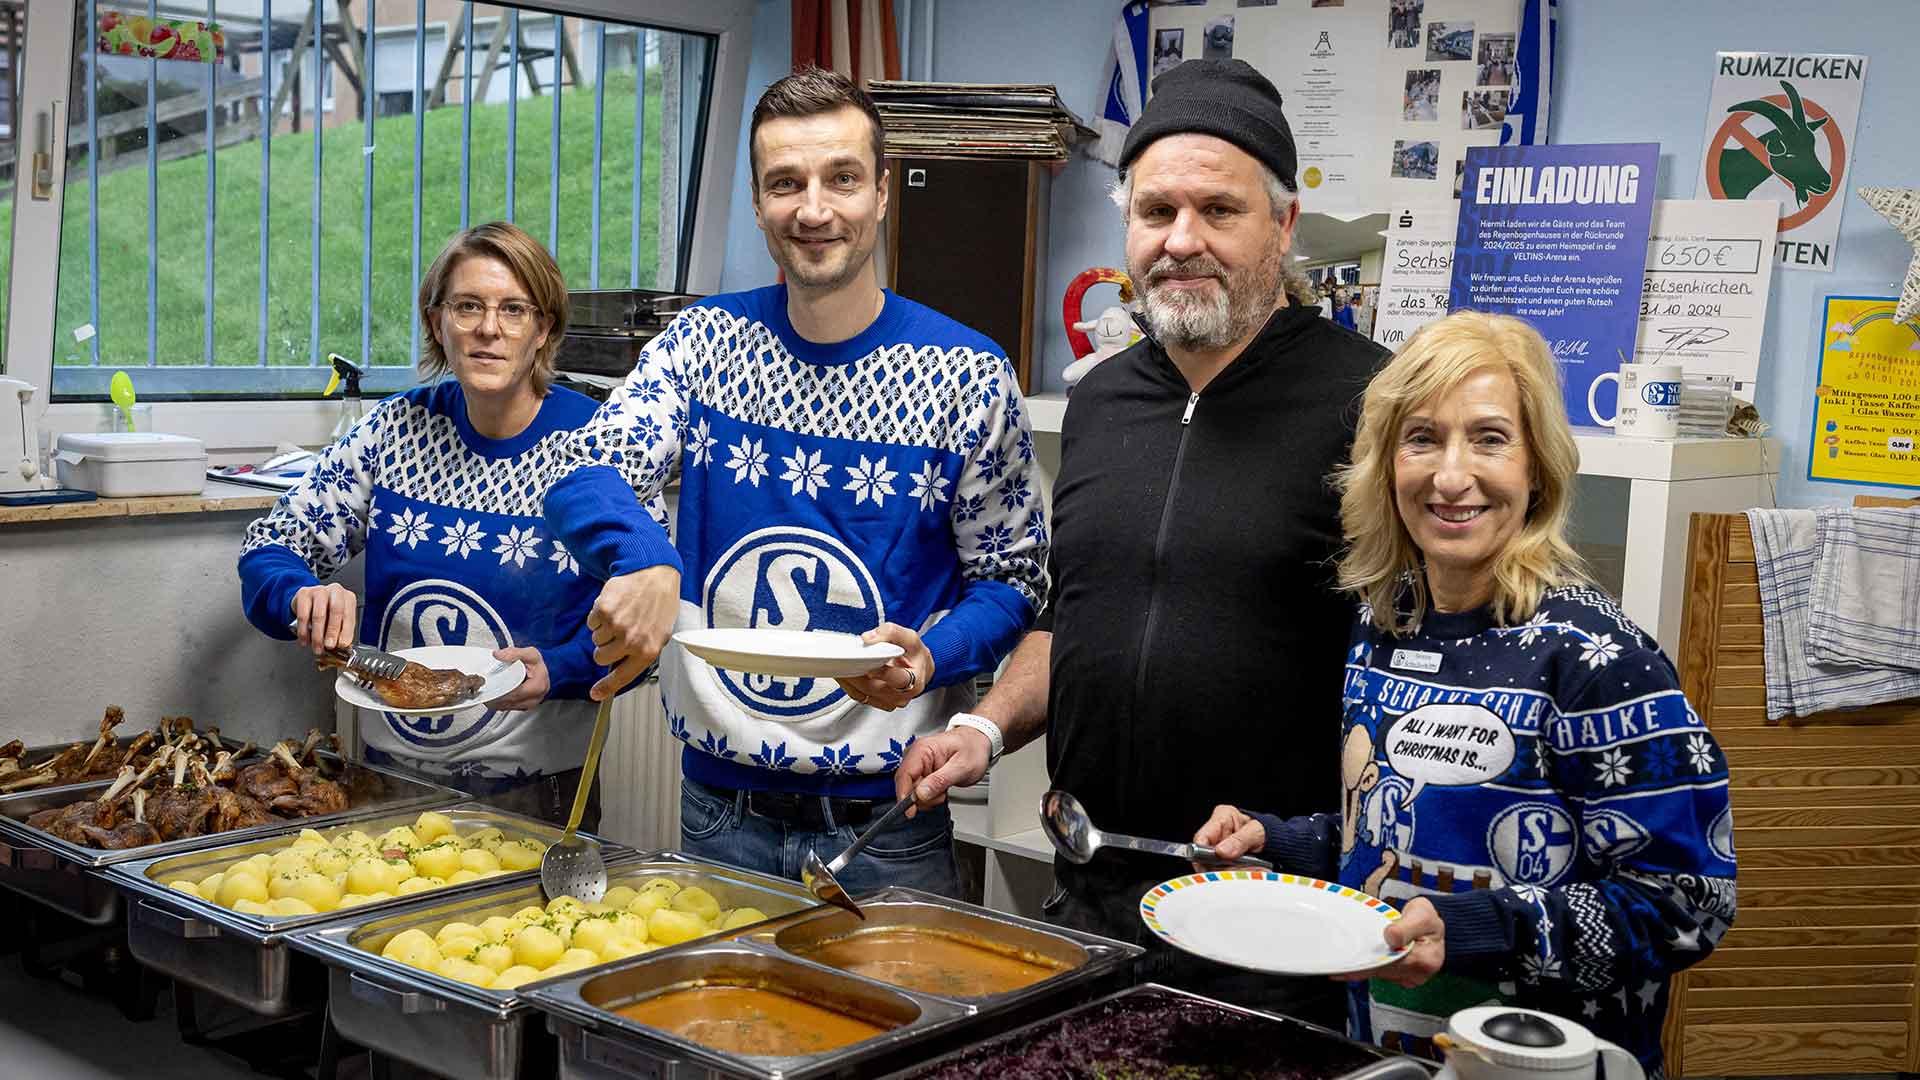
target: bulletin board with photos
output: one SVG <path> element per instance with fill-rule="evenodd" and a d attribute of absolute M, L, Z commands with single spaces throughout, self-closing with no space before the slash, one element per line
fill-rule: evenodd
<path fill-rule="evenodd" d="M 1209 0 L 1157 5 L 1150 15 L 1150 76 L 1189 59 L 1242 59 L 1267 75 L 1281 92 L 1298 150 L 1303 210 L 1358 214 L 1458 195 L 1467 147 L 1497 144 L 1516 88 L 1516 55 L 1521 5 L 1513 0 Z"/>

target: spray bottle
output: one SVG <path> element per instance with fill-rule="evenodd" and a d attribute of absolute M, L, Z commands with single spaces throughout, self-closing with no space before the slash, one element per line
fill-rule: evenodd
<path fill-rule="evenodd" d="M 361 419 L 363 410 L 361 381 L 365 374 L 365 369 L 336 353 L 329 353 L 328 358 L 332 373 L 331 377 L 323 393 L 323 397 L 329 397 L 344 384 L 341 415 L 332 433 L 333 439 L 337 440 L 347 434 Z"/>

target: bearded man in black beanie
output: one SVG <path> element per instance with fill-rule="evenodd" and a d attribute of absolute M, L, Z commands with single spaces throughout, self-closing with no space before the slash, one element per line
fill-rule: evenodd
<path fill-rule="evenodd" d="M 1127 269 L 1140 295 L 1144 340 L 1098 365 L 1076 387 L 1064 420 L 1049 603 L 990 694 L 944 733 L 915 743 L 896 773 L 897 792 L 934 806 L 951 785 L 973 783 L 999 754 L 1046 733 L 1051 785 L 1076 795 L 1100 828 L 1142 836 L 1186 838 L 1221 804 L 1251 798 L 1284 803 L 1283 818 L 1338 804 L 1343 659 L 1353 606 L 1335 592 L 1331 564 L 1341 542 L 1337 497 L 1327 477 L 1348 456 L 1360 393 L 1387 352 L 1319 314 L 1310 282 L 1292 268 L 1291 247 L 1298 214 L 1295 147 L 1277 89 L 1246 62 L 1197 60 L 1163 73 L 1124 146 L 1112 193 L 1125 221 Z M 1058 860 L 1046 914 L 1057 922 L 1150 946 L 1137 975 L 1338 1026 L 1344 1014 L 1340 985 L 1325 979 L 1284 979 L 1230 968 L 1164 947 L 1144 929 L 1137 906 L 1147 888 L 1190 869 L 1176 859 L 1105 850 L 1084 866 Z"/>

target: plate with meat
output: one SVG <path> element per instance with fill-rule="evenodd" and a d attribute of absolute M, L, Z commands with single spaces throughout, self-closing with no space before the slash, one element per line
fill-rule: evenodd
<path fill-rule="evenodd" d="M 487 647 L 442 645 L 397 650 L 394 654 L 409 662 L 398 679 L 370 677 L 363 686 L 344 667 L 335 683 L 338 697 L 357 707 L 401 715 L 440 715 L 483 704 L 516 689 L 526 676 L 526 664 L 517 660 L 502 664 Z M 322 666 L 343 666 L 343 650 L 323 655 Z"/>

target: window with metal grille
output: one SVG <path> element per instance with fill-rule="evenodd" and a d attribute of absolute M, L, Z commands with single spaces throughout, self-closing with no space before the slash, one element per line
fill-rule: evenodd
<path fill-rule="evenodd" d="M 326 354 L 336 351 L 369 367 L 368 392 L 397 390 L 413 383 L 421 339 L 414 300 L 423 269 L 457 229 L 487 220 L 514 219 L 552 250 L 571 287 L 685 287 L 694 169 L 700 157 L 715 39 L 702 35 L 520 8 L 431 0 L 343 3 L 338 0 L 212 0 L 206 4 L 77 2 L 51 380 L 55 400 L 103 398 L 112 371 L 128 370 L 145 399 L 310 397 L 327 382 Z"/>

